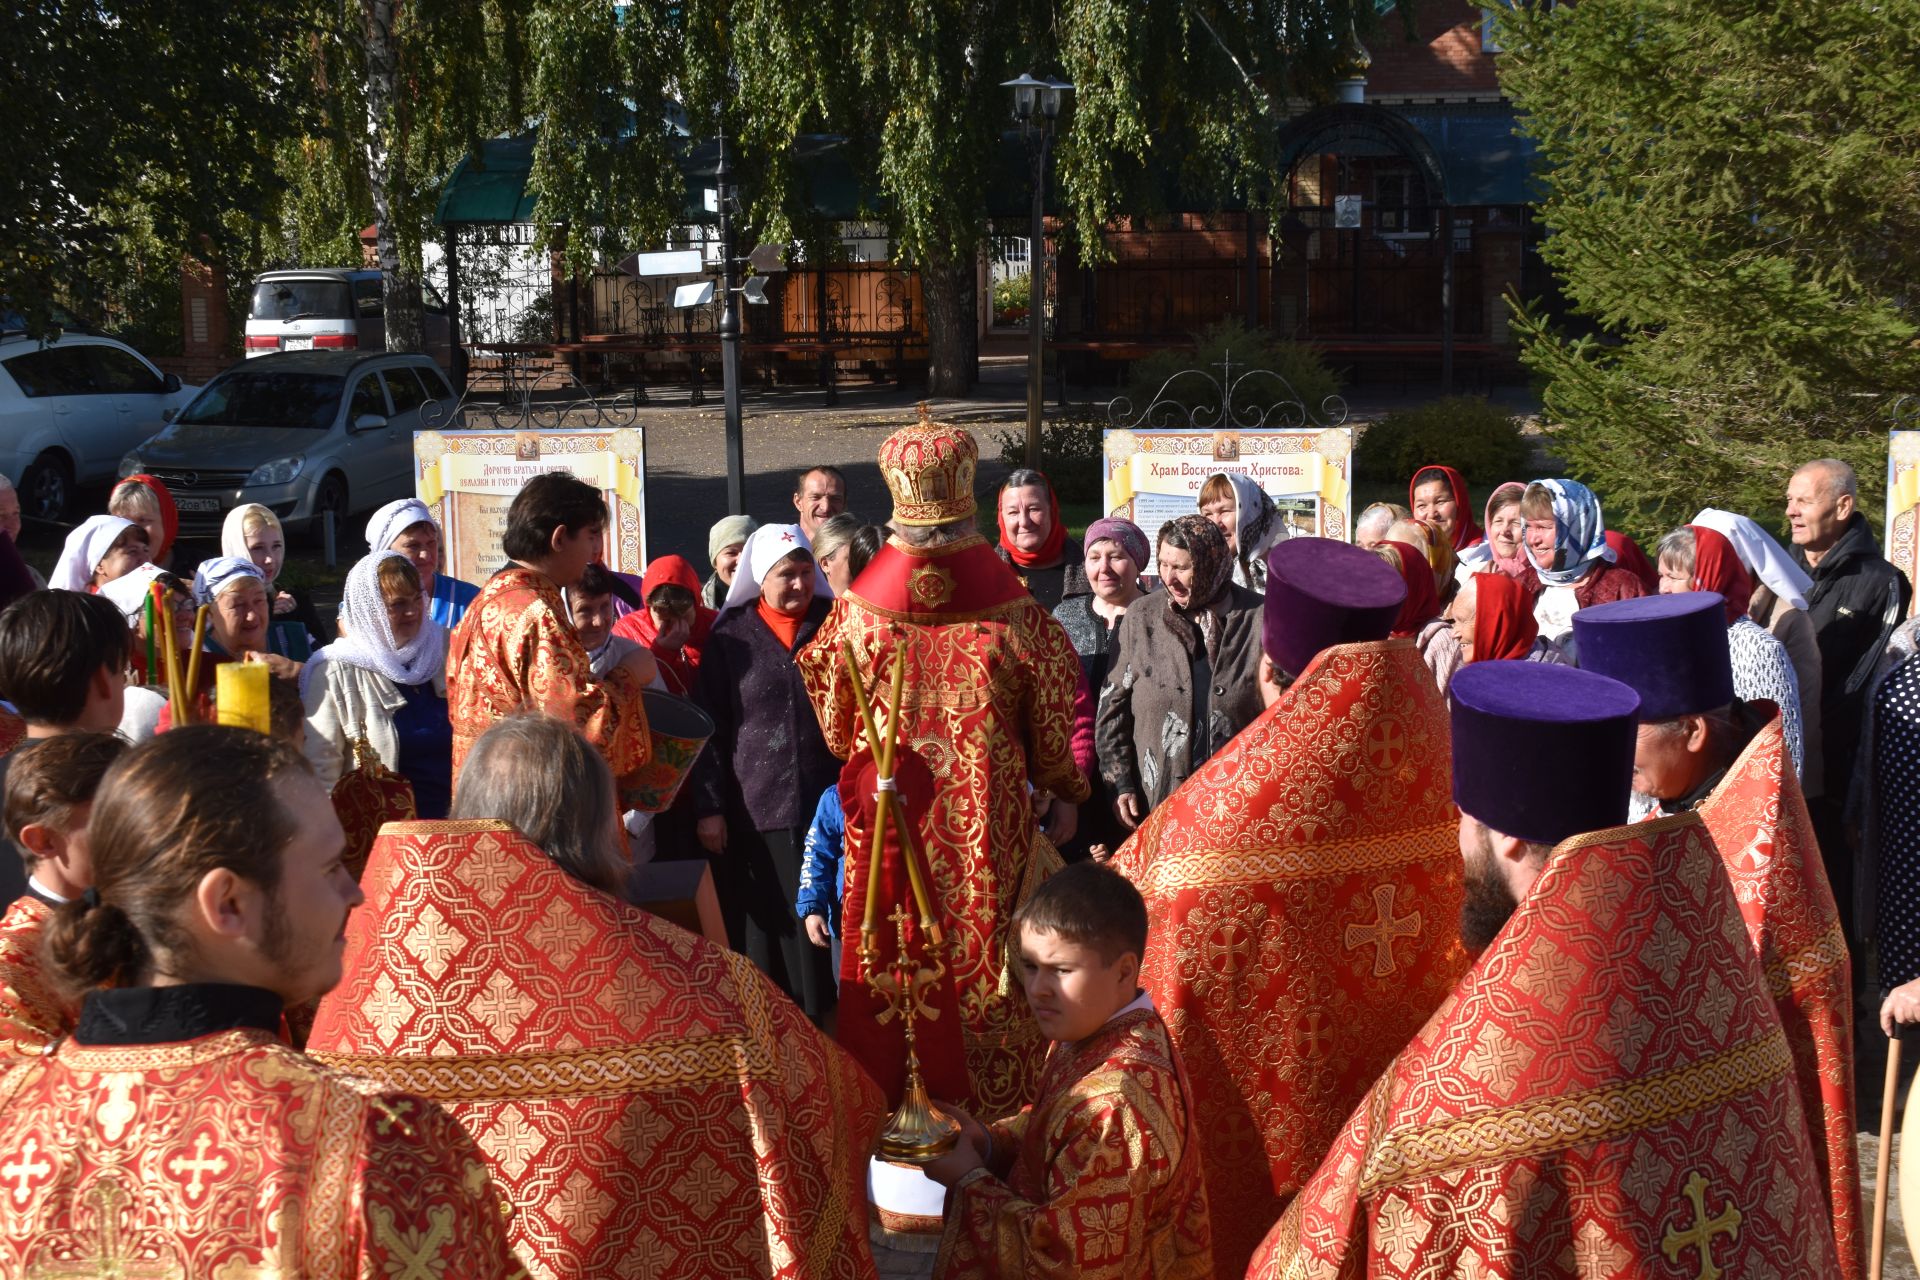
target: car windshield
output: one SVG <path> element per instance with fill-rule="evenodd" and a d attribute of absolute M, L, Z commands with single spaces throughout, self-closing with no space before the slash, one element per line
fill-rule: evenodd
<path fill-rule="evenodd" d="M 258 320 L 287 321 L 299 318 L 343 319 L 353 315 L 349 305 L 349 290 L 345 281 L 330 279 L 270 279 L 257 282 L 253 295 L 251 318 Z"/>
<path fill-rule="evenodd" d="M 289 428 L 325 430 L 334 423 L 345 381 L 341 375 L 283 371 L 257 371 L 242 369 L 222 374 L 195 398 L 175 420 L 176 424 Z"/>

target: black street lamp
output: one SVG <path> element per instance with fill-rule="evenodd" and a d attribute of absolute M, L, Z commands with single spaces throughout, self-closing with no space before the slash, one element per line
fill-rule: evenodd
<path fill-rule="evenodd" d="M 1037 467 L 1040 463 L 1043 398 L 1044 346 L 1043 323 L 1047 275 L 1044 230 L 1044 188 L 1046 168 L 1056 125 L 1066 95 L 1074 90 L 1069 82 L 1025 74 L 1002 85 L 1013 90 L 1013 112 L 1029 141 L 1033 168 L 1033 194 L 1030 227 L 1029 270 L 1029 353 L 1026 452 L 1027 465 Z"/>

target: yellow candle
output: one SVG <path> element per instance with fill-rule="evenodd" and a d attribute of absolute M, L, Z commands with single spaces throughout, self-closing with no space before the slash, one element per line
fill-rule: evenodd
<path fill-rule="evenodd" d="M 270 732 L 269 670 L 263 662 L 233 662 L 219 665 L 216 669 L 216 700 L 217 724 L 253 729 L 265 735 Z"/>

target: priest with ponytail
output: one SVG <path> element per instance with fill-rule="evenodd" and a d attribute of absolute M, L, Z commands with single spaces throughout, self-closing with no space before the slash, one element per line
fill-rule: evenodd
<path fill-rule="evenodd" d="M 500 1202 L 477 1147 L 455 1121 L 430 1102 L 338 1075 L 290 1049 L 278 1037 L 283 1007 L 315 1000 L 340 981 L 346 919 L 363 895 L 342 864 L 344 837 L 326 793 L 296 750 L 245 729 L 184 726 L 129 751 L 106 773 L 88 827 L 94 885 L 56 910 L 45 932 L 50 974 L 81 1000 L 74 1034 L 0 1074 L 0 1163 L 14 1171 L 0 1205 L 0 1274 L 389 1275 L 404 1269 L 482 1279 L 526 1275 L 506 1245 Z"/>

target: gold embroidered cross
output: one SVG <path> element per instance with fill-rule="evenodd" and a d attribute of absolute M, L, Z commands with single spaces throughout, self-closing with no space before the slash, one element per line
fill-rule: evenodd
<path fill-rule="evenodd" d="M 1344 946 L 1351 951 L 1371 943 L 1376 949 L 1373 966 L 1373 977 L 1384 977 L 1394 972 L 1397 967 L 1392 945 L 1399 939 L 1417 937 L 1422 925 L 1421 913 L 1416 911 L 1405 917 L 1394 918 L 1393 908 L 1396 886 L 1388 884 L 1374 886 L 1372 894 L 1377 919 L 1367 924 L 1347 924 L 1344 933 Z"/>
<path fill-rule="evenodd" d="M 213 1140 L 210 1134 L 203 1132 L 194 1139 L 194 1156 L 175 1155 L 167 1163 L 167 1169 L 177 1179 L 183 1174 L 192 1175 L 184 1190 L 190 1199 L 198 1199 L 206 1189 L 202 1177 L 202 1173 L 222 1174 L 227 1170 L 229 1162 L 225 1156 L 215 1156 L 209 1159 L 206 1153 L 211 1148 Z"/>
<path fill-rule="evenodd" d="M 1693 1225 L 1684 1230 L 1669 1228 L 1663 1237 L 1662 1250 L 1668 1260 L 1677 1263 L 1681 1252 L 1689 1248 L 1698 1250 L 1700 1262 L 1697 1280 L 1719 1280 L 1724 1271 L 1712 1261 L 1712 1243 L 1718 1235 L 1729 1235 L 1737 1243 L 1743 1215 L 1730 1201 L 1716 1217 L 1708 1218 L 1704 1198 L 1707 1180 L 1699 1171 L 1692 1171 L 1683 1188 L 1683 1194 L 1691 1203 L 1694 1216 Z"/>
<path fill-rule="evenodd" d="M 1384 721 L 1374 724 L 1368 734 L 1366 748 L 1376 767 L 1386 771 L 1397 767 L 1404 753 L 1405 741 L 1396 724 L 1391 721 Z"/>
<path fill-rule="evenodd" d="M 0 1179 L 15 1182 L 12 1192 L 16 1204 L 24 1204 L 29 1195 L 29 1183 L 52 1173 L 52 1165 L 44 1159 L 35 1159 L 38 1143 L 36 1137 L 29 1137 L 26 1141 L 20 1155 L 15 1161 L 0 1168 Z"/>
<path fill-rule="evenodd" d="M 98 1246 L 94 1255 L 56 1263 L 44 1263 L 28 1266 L 25 1280 L 179 1280 L 184 1272 L 166 1260 L 132 1258 L 124 1251 L 120 1233 L 119 1208 L 127 1192 L 113 1181 L 102 1181 L 87 1197 L 96 1207 Z"/>

